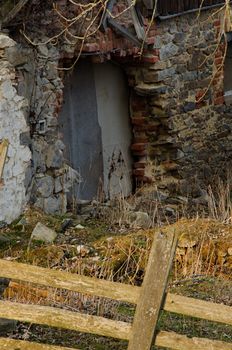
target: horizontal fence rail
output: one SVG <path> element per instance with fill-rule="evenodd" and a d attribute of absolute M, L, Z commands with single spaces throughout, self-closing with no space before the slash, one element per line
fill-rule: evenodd
<path fill-rule="evenodd" d="M 4 260 L 0 260 L 0 273 L 1 277 L 42 285 L 48 287 L 64 289 L 85 294 L 109 298 L 115 300 L 128 302 L 136 305 L 139 297 L 140 289 L 141 288 L 120 283 L 103 280 L 92 277 L 88 277 L 71 273 L 60 271 L 14 262 Z"/>
<path fill-rule="evenodd" d="M 201 338 L 190 338 L 184 335 L 177 334 L 173 332 L 168 332 L 160 331 L 157 335 L 155 341 L 155 345 L 162 347 L 167 347 L 171 349 L 180 350 L 232 350 L 232 344 L 226 343 L 221 341 L 205 339 Z M 44 344 L 40 344 L 33 342 L 3 338 L 0 338 L 0 348 L 6 350 L 11 350 L 15 349 L 20 350 L 78 350 L 78 348 L 70 348 Z"/>
<path fill-rule="evenodd" d="M 39 267 L 0 259 L 0 276 L 7 278 L 42 285 L 48 287 L 59 288 L 90 295 L 109 298 L 115 300 L 137 304 L 140 296 L 141 287 L 127 285 L 120 283 L 107 281 L 66 272 L 43 268 Z M 163 307 L 165 311 L 177 313 L 221 323 L 224 323 L 232 325 L 232 307 L 224 305 L 182 296 L 168 293 L 165 300 Z"/>
<path fill-rule="evenodd" d="M 133 324 L 97 316 L 70 311 L 61 308 L 31 304 L 25 304 L 4 300 L 0 301 L 0 317 L 30 323 L 114 338 L 128 341 L 128 350 L 150 350 L 153 344 L 162 347 L 178 350 L 232 350 L 232 344 L 216 340 L 197 338 L 192 338 L 172 332 L 156 331 L 156 326 L 161 308 L 166 311 L 232 325 L 232 307 L 182 296 L 166 293 L 166 286 L 176 245 L 176 237 L 174 232 L 165 233 L 161 232 L 155 236 L 152 246 L 142 287 L 132 286 L 69 273 L 0 259 L 0 276 L 14 280 L 52 288 L 58 288 L 94 296 L 102 297 L 135 304 L 136 308 Z M 75 350 L 72 348 L 44 344 L 40 344 L 18 340 L 0 338 L 0 349 L 11 350 Z"/>
<path fill-rule="evenodd" d="M 157 334 L 155 341 L 155 345 L 157 346 L 166 347 L 171 349 L 180 350 L 232 350 L 232 344 L 220 341 L 207 339 L 203 338 L 190 338 L 184 335 L 182 335 L 172 332 L 166 332 L 162 331 Z"/>
<path fill-rule="evenodd" d="M 46 325 L 53 327 L 62 328 L 87 333 L 120 339 L 129 340 L 131 329 L 131 325 L 125 322 L 112 320 L 102 317 L 74 312 L 52 307 L 46 306 L 27 304 L 5 301 L 0 301 L 0 317 L 8 319 L 11 319 L 35 324 Z"/>
<path fill-rule="evenodd" d="M 11 339 L 7 338 L 0 338 L 0 349 L 3 350 L 3 349 L 6 350 L 80 350 L 76 348 L 70 348 L 57 346 L 44 344 L 40 344 L 33 342 L 18 340 Z"/>

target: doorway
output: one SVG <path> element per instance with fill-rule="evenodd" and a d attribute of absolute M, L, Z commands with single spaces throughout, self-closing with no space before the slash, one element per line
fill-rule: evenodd
<path fill-rule="evenodd" d="M 128 196 L 132 190 L 131 172 L 132 164 L 130 151 L 131 139 L 131 131 L 129 115 L 129 92 L 123 70 L 119 66 L 112 63 L 102 63 L 96 64 L 87 59 L 84 59 L 79 61 L 71 77 L 67 79 L 64 92 L 64 105 L 59 120 L 60 129 L 66 149 L 65 154 L 66 162 L 80 174 L 82 183 L 74 185 L 70 194 L 69 193 L 70 200 L 91 200 L 98 197 L 99 193 L 103 194 L 105 199 L 111 199 L 118 195 Z"/>

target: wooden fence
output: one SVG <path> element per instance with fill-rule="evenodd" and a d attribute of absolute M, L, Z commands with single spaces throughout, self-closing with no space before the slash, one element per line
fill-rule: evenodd
<path fill-rule="evenodd" d="M 172 294 L 166 294 L 166 286 L 176 246 L 175 234 L 171 231 L 168 235 L 160 233 L 154 239 L 144 280 L 142 287 L 132 286 L 73 274 L 4 260 L 0 260 L 0 275 L 6 278 L 56 288 L 60 288 L 95 296 L 104 297 L 137 305 L 133 323 L 111 320 L 106 318 L 73 312 L 57 308 L 45 306 L 24 304 L 8 301 L 0 301 L 0 317 L 36 324 L 44 325 L 121 339 L 128 341 L 128 350 L 150 350 L 153 344 L 162 347 L 179 350 L 232 350 L 232 343 L 200 338 L 191 338 L 171 332 L 162 331 L 156 332 L 156 326 L 159 315 L 161 309 L 172 312 L 232 325 L 232 307 L 227 306 Z M 10 350 L 14 349 L 21 350 L 76 350 L 71 348 L 34 343 L 6 338 L 0 338 L 0 349 Z"/>

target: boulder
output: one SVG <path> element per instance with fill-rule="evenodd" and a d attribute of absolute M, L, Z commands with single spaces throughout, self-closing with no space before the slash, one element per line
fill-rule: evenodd
<path fill-rule="evenodd" d="M 152 222 L 148 214 L 149 213 L 143 212 L 137 211 L 139 212 L 130 212 L 128 215 L 128 223 L 129 223 L 131 227 L 136 228 L 142 228 L 146 229 L 151 227 L 152 226 Z"/>
<path fill-rule="evenodd" d="M 53 230 L 44 225 L 40 222 L 38 222 L 33 231 L 31 236 L 31 240 L 41 241 L 47 243 L 52 243 L 55 239 L 57 237 L 57 233 Z"/>

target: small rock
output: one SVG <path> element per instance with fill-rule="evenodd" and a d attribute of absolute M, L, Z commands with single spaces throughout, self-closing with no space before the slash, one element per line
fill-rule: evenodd
<path fill-rule="evenodd" d="M 28 222 L 26 218 L 24 217 L 22 217 L 18 222 L 16 225 L 17 226 L 24 226 L 28 224 Z"/>
<path fill-rule="evenodd" d="M 69 218 L 64 220 L 63 221 L 61 224 L 61 232 L 65 232 L 65 230 L 73 225 L 73 220 Z"/>
<path fill-rule="evenodd" d="M 14 39 L 9 38 L 6 34 L 1 33 L 0 36 L 0 46 L 2 49 L 7 48 L 14 46 L 15 46 L 16 43 L 12 40 Z"/>
<path fill-rule="evenodd" d="M 181 235 L 178 242 L 178 247 L 183 248 L 191 248 L 197 245 L 197 240 L 198 239 L 194 238 L 187 233 L 185 233 Z"/>
<path fill-rule="evenodd" d="M 8 224 L 4 221 L 0 221 L 0 229 L 5 228 L 7 225 Z"/>
<path fill-rule="evenodd" d="M 84 245 L 79 245 L 76 247 L 77 253 L 77 254 L 82 256 L 83 257 L 89 254 L 90 254 L 91 250 L 90 248 Z"/>
<path fill-rule="evenodd" d="M 132 212 L 128 214 L 128 220 L 131 227 L 136 228 L 142 228 L 146 229 L 151 227 L 152 226 L 152 222 L 149 216 L 146 212 Z"/>
<path fill-rule="evenodd" d="M 229 247 L 228 250 L 228 255 L 231 256 L 232 256 L 232 247 Z"/>
<path fill-rule="evenodd" d="M 33 231 L 31 237 L 32 240 L 42 241 L 48 243 L 52 243 L 55 239 L 57 237 L 57 233 L 53 230 L 42 224 L 43 223 L 38 222 Z"/>
<path fill-rule="evenodd" d="M 77 229 L 84 229 L 85 227 L 83 225 L 79 224 L 74 227 Z"/>

